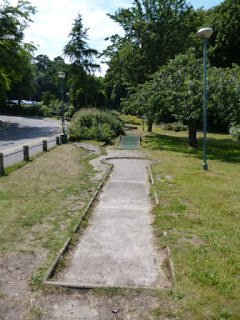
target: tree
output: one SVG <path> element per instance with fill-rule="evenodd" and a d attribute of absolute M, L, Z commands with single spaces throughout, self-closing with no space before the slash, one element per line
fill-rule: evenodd
<path fill-rule="evenodd" d="M 210 43 L 213 45 L 209 53 L 209 56 L 212 64 L 218 67 L 231 67 L 233 63 L 240 65 L 240 43 L 239 39 L 240 31 L 240 2 L 237 0 L 225 0 L 219 5 L 215 7 L 207 12 L 207 20 L 209 24 L 213 27 L 214 33 L 210 39 Z"/>
<path fill-rule="evenodd" d="M 197 137 L 196 135 L 197 125 L 202 124 L 203 95 L 202 66 L 202 59 L 195 58 L 195 50 L 191 49 L 184 55 L 180 54 L 159 69 L 159 71 L 153 74 L 150 80 L 139 86 L 135 93 L 131 94 L 129 98 L 124 101 L 124 106 L 135 113 L 141 114 L 145 114 L 150 124 L 151 124 L 156 117 L 160 117 L 168 112 L 177 120 L 182 122 L 188 125 L 189 141 L 189 146 L 197 148 Z M 230 68 L 218 68 L 209 66 L 208 71 L 208 116 L 214 124 L 220 123 L 228 126 L 232 123 L 240 123 L 240 68 L 237 64 Z"/>
<path fill-rule="evenodd" d="M 11 89 L 9 92 L 9 99 L 15 99 L 19 100 L 19 105 L 21 100 L 26 99 L 31 99 L 32 96 L 35 90 L 34 84 L 35 82 L 35 77 L 34 70 L 33 66 L 31 62 L 32 58 L 32 47 L 28 45 L 23 45 L 25 46 L 20 47 L 18 51 L 18 53 L 16 57 L 18 61 L 15 72 L 18 74 L 18 78 L 12 79 L 11 85 Z"/>
<path fill-rule="evenodd" d="M 70 89 L 70 99 L 74 106 L 77 110 L 83 107 L 93 106 L 97 106 L 103 103 L 105 104 L 105 99 L 102 86 L 98 80 L 94 76 L 89 73 L 99 68 L 99 65 L 95 63 L 94 59 L 98 53 L 97 50 L 90 48 L 87 43 L 88 38 L 87 33 L 88 29 L 84 28 L 81 15 L 79 13 L 77 17 L 74 21 L 72 29 L 69 35 L 70 36 L 70 40 L 64 49 L 65 56 L 69 57 L 71 62 L 69 69 L 68 82 L 67 82 Z"/>
<path fill-rule="evenodd" d="M 55 98 L 61 98 L 60 96 L 59 83 L 58 72 L 63 70 L 67 72 L 69 68 L 62 58 L 58 56 L 51 61 L 48 56 L 44 55 L 38 55 L 34 60 L 35 73 L 36 77 L 36 81 L 35 85 L 36 91 L 34 97 L 35 100 L 40 101 L 45 92 L 49 91 Z M 66 89 L 68 90 L 68 86 Z"/>
<path fill-rule="evenodd" d="M 209 69 L 208 75 L 209 81 L 208 79 L 209 105 L 209 109 L 211 118 L 213 118 L 214 124 L 222 124 L 228 127 L 232 124 L 240 124 L 240 66 L 235 64 L 230 68 L 219 68 L 213 67 Z"/>
<path fill-rule="evenodd" d="M 31 72 L 27 72 L 26 69 L 29 69 L 31 58 L 31 53 L 33 49 L 33 46 L 23 44 L 24 31 L 31 19 L 30 18 L 31 14 L 34 14 L 35 10 L 28 1 L 23 1 L 19 0 L 16 6 L 10 6 L 8 2 L 4 0 L 3 4 L 0 4 L 0 70 L 5 83 L 1 88 L 1 95 L 6 97 L 9 91 L 18 84 L 21 86 L 22 90 L 29 90 L 28 93 L 32 90 L 32 86 L 30 84 Z"/>
<path fill-rule="evenodd" d="M 70 58 L 72 64 L 79 66 L 80 66 L 86 71 L 91 71 L 96 69 L 99 68 L 99 64 L 98 66 L 94 61 L 94 57 L 98 54 L 97 50 L 96 50 L 89 48 L 88 44 L 87 44 L 86 40 L 88 40 L 87 33 L 88 29 L 84 29 L 82 21 L 82 17 L 79 13 L 77 17 L 74 21 L 72 29 L 69 35 L 70 39 L 71 38 L 67 45 L 65 46 L 64 50 L 64 54 L 68 57 Z"/>
<path fill-rule="evenodd" d="M 108 84 L 114 89 L 116 88 L 115 83 L 120 81 L 120 85 L 116 87 L 132 87 L 145 82 L 151 74 L 157 71 L 160 66 L 165 64 L 170 58 L 174 58 L 175 55 L 181 52 L 185 52 L 190 45 L 192 40 L 191 33 L 195 33 L 198 26 L 201 25 L 202 16 L 193 10 L 191 6 L 187 4 L 185 0 L 181 0 L 177 1 L 173 0 L 134 0 L 132 7 L 127 9 L 120 9 L 113 15 L 109 17 L 119 24 L 124 30 L 125 34 L 122 38 L 118 35 L 113 35 L 110 39 L 112 43 L 103 53 L 109 60 L 109 69 L 107 73 Z M 117 91 L 112 94 L 116 95 Z"/>

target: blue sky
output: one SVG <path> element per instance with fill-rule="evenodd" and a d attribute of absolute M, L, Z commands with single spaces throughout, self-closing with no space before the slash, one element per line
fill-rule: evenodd
<path fill-rule="evenodd" d="M 79 12 L 82 16 L 84 27 L 89 28 L 88 34 L 90 47 L 101 51 L 109 44 L 103 39 L 116 33 L 122 34 L 121 28 L 108 17 L 106 13 L 113 13 L 120 7 L 127 7 L 131 6 L 132 2 L 131 0 L 32 0 L 31 3 L 37 8 L 37 12 L 32 18 L 34 22 L 30 24 L 29 28 L 25 31 L 25 41 L 34 43 L 37 48 L 36 54 L 43 54 L 47 55 L 52 59 L 57 56 L 62 55 L 63 48 L 68 41 L 68 34 L 70 33 L 74 19 L 76 18 Z M 206 9 L 220 4 L 223 0 L 205 0 L 203 1 L 197 0 L 190 1 L 194 8 L 204 7 Z M 17 0 L 9 0 L 10 4 L 16 5 Z"/>

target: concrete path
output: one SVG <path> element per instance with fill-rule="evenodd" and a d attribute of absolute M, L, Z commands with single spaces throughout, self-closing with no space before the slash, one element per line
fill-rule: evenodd
<path fill-rule="evenodd" d="M 101 194 L 98 202 L 91 215 L 88 227 L 86 228 L 68 262 L 68 265 L 58 277 L 58 281 L 81 286 L 141 287 L 156 287 L 161 288 L 169 286 L 169 282 L 161 266 L 166 257 L 163 252 L 157 252 L 154 247 L 151 226 L 151 205 L 149 195 L 150 188 L 147 167 L 150 163 L 148 160 L 130 159 L 112 159 L 108 161 L 113 164 L 114 168 L 108 181 L 105 185 Z"/>

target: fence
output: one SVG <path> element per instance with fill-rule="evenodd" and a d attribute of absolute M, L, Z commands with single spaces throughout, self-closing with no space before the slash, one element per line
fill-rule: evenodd
<path fill-rule="evenodd" d="M 59 138 L 61 137 L 57 136 L 53 138 L 55 139 L 48 140 L 44 140 L 38 144 L 24 145 L 23 148 L 6 154 L 0 153 L 0 175 L 4 175 L 5 173 L 5 168 L 6 168 L 22 161 L 29 161 L 31 157 L 32 157 L 42 152 L 46 152 L 49 150 L 48 149 L 60 144 L 60 140 L 62 144 L 63 143 L 65 143 Z"/>

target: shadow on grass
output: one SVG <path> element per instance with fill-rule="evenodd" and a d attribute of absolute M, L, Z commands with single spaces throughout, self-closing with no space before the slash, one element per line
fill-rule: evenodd
<path fill-rule="evenodd" d="M 191 155 L 201 159 L 203 154 L 203 147 L 202 149 L 203 142 L 203 138 L 198 138 L 198 149 L 195 149 L 188 146 L 188 139 L 184 137 L 176 137 L 160 134 L 152 134 L 144 137 L 143 139 L 145 146 L 153 150 L 164 150 L 176 152 L 183 153 L 187 155 Z M 207 159 L 214 160 L 233 163 L 240 163 L 240 142 L 227 139 L 221 139 L 207 138 Z"/>

